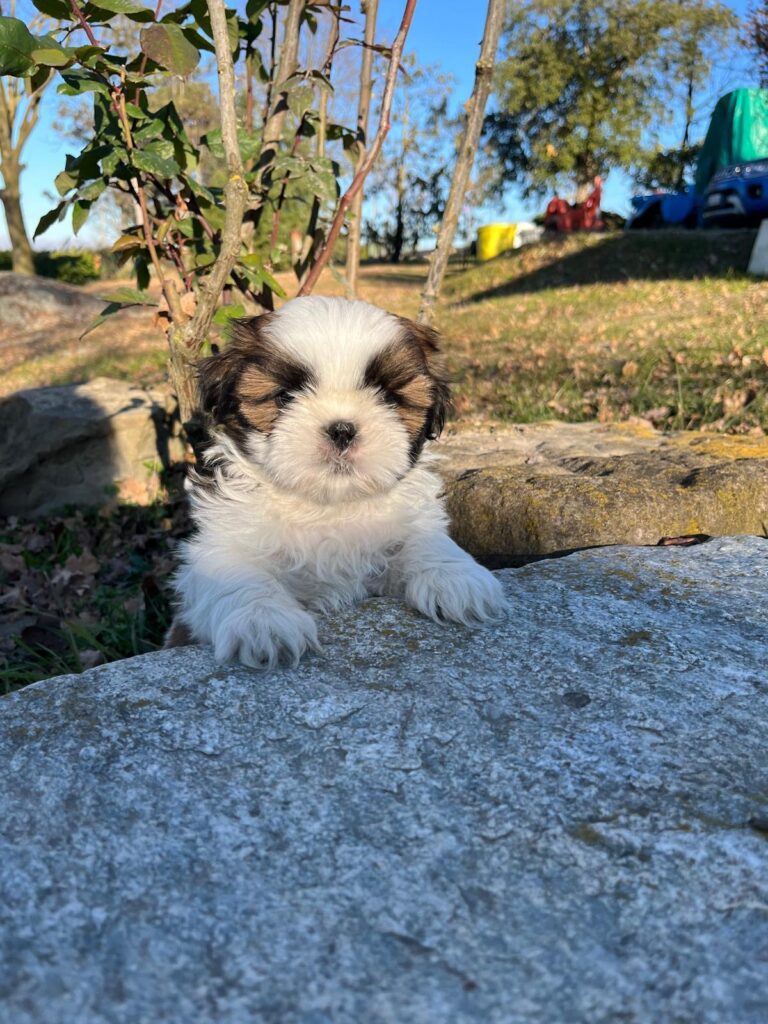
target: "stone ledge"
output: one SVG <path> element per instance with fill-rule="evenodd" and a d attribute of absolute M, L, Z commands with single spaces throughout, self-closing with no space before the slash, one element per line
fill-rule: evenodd
<path fill-rule="evenodd" d="M 0 701 L 0 757 L 6 769 L 0 799 L 1 1017 L 16 1024 L 247 1021 L 349 1024 L 371 1021 L 595 1024 L 600 1021 L 763 1024 L 768 991 L 764 954 L 768 946 L 768 845 L 760 823 L 767 816 L 765 719 L 768 714 L 768 541 L 736 537 L 685 549 L 602 549 L 503 572 L 514 610 L 508 622 L 477 632 L 431 624 L 394 602 L 375 600 L 323 624 L 325 651 L 294 670 L 267 674 L 214 664 L 207 650 L 189 648 L 150 655 L 37 684 Z"/>
<path fill-rule="evenodd" d="M 654 545 L 662 538 L 689 534 L 765 536 L 768 531 L 768 439 L 692 432 L 661 434 L 649 428 L 625 424 L 616 425 L 551 423 L 511 427 L 458 429 L 438 445 L 454 538 L 478 558 L 491 566 L 515 565 L 550 554 L 603 545 L 626 544 Z"/>

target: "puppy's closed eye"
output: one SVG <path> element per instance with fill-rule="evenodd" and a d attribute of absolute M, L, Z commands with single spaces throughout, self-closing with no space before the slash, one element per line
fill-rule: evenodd
<path fill-rule="evenodd" d="M 276 406 L 280 409 L 287 407 L 294 400 L 296 396 L 287 390 L 280 390 L 274 395 L 273 400 Z"/>

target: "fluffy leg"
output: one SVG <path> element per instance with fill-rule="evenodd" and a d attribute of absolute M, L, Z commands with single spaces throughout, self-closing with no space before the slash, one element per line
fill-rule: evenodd
<path fill-rule="evenodd" d="M 239 661 L 253 668 L 270 669 L 282 662 L 295 666 L 306 651 L 319 649 L 316 622 L 274 577 L 257 567 L 244 567 L 226 553 L 190 546 L 186 550 L 187 562 L 178 575 L 175 583 L 180 599 L 179 618 L 196 639 L 213 644 L 215 659 L 220 662 Z"/>
<path fill-rule="evenodd" d="M 411 538 L 401 551 L 396 567 L 401 589 L 408 604 L 436 621 L 449 620 L 472 626 L 500 616 L 506 611 L 506 599 L 499 581 L 445 534 L 435 532 Z"/>

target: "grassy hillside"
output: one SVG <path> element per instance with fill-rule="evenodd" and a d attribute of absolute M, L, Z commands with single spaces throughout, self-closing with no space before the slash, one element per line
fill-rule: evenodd
<path fill-rule="evenodd" d="M 481 265 L 452 266 L 438 318 L 450 365 L 457 379 L 456 402 L 458 414 L 523 422 L 546 418 L 571 420 L 645 418 L 660 427 L 701 427 L 740 432 L 768 426 L 766 387 L 768 380 L 768 282 L 749 279 L 745 272 L 755 232 L 656 232 L 566 237 L 529 247 Z M 66 331 L 23 339 L 3 351 L 7 370 L 0 384 L 0 395 L 24 387 L 83 380 L 98 374 L 122 377 L 146 384 L 163 381 L 165 344 L 151 323 L 151 313 L 135 315 L 120 326 L 111 322 L 81 340 Z M 415 315 L 426 270 L 424 263 L 363 268 L 360 297 L 406 315 Z M 343 294 L 340 281 L 327 272 L 317 289 L 320 294 Z M 289 295 L 296 289 L 290 275 L 280 275 Z M 109 289 L 103 282 L 86 286 L 94 293 Z"/>
<path fill-rule="evenodd" d="M 543 418 L 612 420 L 640 416 L 661 427 L 693 428 L 703 426 L 739 433 L 768 425 L 766 386 L 768 382 L 768 283 L 748 278 L 745 271 L 754 238 L 754 232 L 659 232 L 606 236 L 577 236 L 533 246 L 450 276 L 440 317 L 457 383 L 457 404 L 460 412 L 524 422 Z"/>

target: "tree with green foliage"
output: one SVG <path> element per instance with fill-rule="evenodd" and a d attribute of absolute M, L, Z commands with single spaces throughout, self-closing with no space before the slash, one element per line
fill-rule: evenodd
<path fill-rule="evenodd" d="M 760 88 L 768 88 L 768 0 L 758 0 L 751 8 L 748 15 L 746 26 L 746 42 L 748 46 L 756 56 Z"/>
<path fill-rule="evenodd" d="M 690 113 L 694 92 L 709 75 L 713 46 L 734 29 L 734 12 L 716 0 L 523 0 L 512 5 L 502 41 L 502 59 L 497 66 L 497 109 L 486 118 L 485 133 L 491 163 L 497 165 L 492 185 L 497 194 L 510 183 L 522 184 L 525 196 L 574 185 L 578 201 L 586 196 L 596 175 L 605 175 L 614 168 L 637 169 L 647 163 L 660 132 L 672 119 L 675 98 L 685 90 Z"/>
<path fill-rule="evenodd" d="M 300 294 L 310 292 L 329 257 L 353 198 L 377 157 L 386 134 L 399 64 L 417 0 L 405 0 L 401 25 L 390 50 L 379 128 L 347 191 L 340 196 L 341 166 L 325 149 L 325 142 L 355 144 L 354 129 L 323 123 L 323 148 L 313 143 L 322 120 L 317 95 L 332 89 L 327 58 L 322 67 L 300 66 L 300 33 L 316 31 L 319 17 L 339 20 L 346 7 L 323 0 L 247 0 L 243 9 L 226 8 L 223 0 L 199 0 L 149 7 L 136 0 L 32 0 L 39 11 L 58 21 L 58 31 L 38 37 L 18 18 L 0 16 L 0 73 L 36 85 L 52 74 L 58 75 L 60 95 L 91 98 L 93 127 L 79 153 L 69 156 L 55 182 L 61 202 L 40 221 L 36 235 L 70 213 L 75 233 L 85 224 L 97 199 L 110 189 L 131 198 L 139 215 L 112 248 L 134 266 L 137 288 L 121 288 L 109 295 L 101 320 L 127 305 L 159 305 L 156 295 L 148 290 L 152 272 L 163 294 L 158 319 L 165 325 L 169 347 L 169 376 L 189 438 L 198 433 L 195 363 L 215 321 L 222 324 L 244 313 L 246 300 L 269 310 L 275 294 L 285 294 L 271 273 L 271 254 L 253 246 L 265 237 L 272 242 L 294 180 L 313 194 L 311 266 L 302 268 Z M 219 125 L 194 144 L 172 95 L 158 110 L 152 92 L 170 77 L 188 78 L 199 65 L 202 53 L 212 54 L 217 72 Z M 139 26 L 134 46 L 112 47 L 109 26 L 120 15 Z M 202 146 L 223 171 L 221 185 L 205 184 L 199 175 Z M 245 68 L 247 100 L 244 113 L 236 105 L 236 68 Z M 257 124 L 254 76 L 267 87 Z M 273 44 L 265 61 L 261 36 L 271 18 Z"/>

